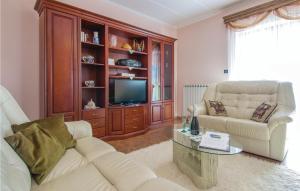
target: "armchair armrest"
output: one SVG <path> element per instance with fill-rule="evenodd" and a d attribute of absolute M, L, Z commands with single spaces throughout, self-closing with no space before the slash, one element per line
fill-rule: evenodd
<path fill-rule="evenodd" d="M 292 113 L 290 111 L 286 110 L 279 110 L 275 112 L 270 118 L 268 122 L 268 126 L 270 129 L 270 131 L 273 131 L 274 128 L 279 125 L 288 123 L 293 121 L 294 120 L 290 117 L 288 116 Z"/>
<path fill-rule="evenodd" d="M 65 122 L 66 125 L 68 130 L 72 135 L 74 139 L 78 139 L 86 137 L 92 137 L 92 128 L 90 124 L 86 121 L 80 120 L 82 121 L 79 121 Z"/>
<path fill-rule="evenodd" d="M 197 115 L 205 115 L 207 114 L 205 102 L 203 101 L 199 104 L 195 104 L 196 111 L 197 109 L 198 111 Z M 193 112 L 193 105 L 189 106 L 187 110 L 191 113 Z"/>

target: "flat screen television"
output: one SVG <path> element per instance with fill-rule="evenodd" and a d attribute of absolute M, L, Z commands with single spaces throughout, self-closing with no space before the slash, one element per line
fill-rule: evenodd
<path fill-rule="evenodd" d="M 110 104 L 135 104 L 144 103 L 147 101 L 146 92 L 147 87 L 146 82 L 146 80 L 140 80 L 120 79 L 110 79 L 109 84 L 109 100 Z"/>

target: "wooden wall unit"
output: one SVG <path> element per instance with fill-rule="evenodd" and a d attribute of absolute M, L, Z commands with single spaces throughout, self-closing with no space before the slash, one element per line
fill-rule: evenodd
<path fill-rule="evenodd" d="M 174 117 L 173 118 L 174 112 L 173 113 L 174 105 L 174 63 L 174 48 L 173 43 L 166 42 L 161 40 L 151 39 L 151 49 L 150 47 L 151 52 L 151 56 L 149 57 L 151 65 L 151 87 L 149 91 L 149 96 L 151 99 L 150 116 L 150 120 L 151 124 L 159 124 L 165 122 L 172 121 Z"/>
<path fill-rule="evenodd" d="M 173 120 L 174 64 L 174 43 L 176 39 L 155 33 L 75 7 L 52 0 L 37 0 L 35 7 L 40 16 L 40 65 L 41 97 L 41 118 L 63 113 L 66 120 L 85 120 L 91 123 L 94 136 L 105 139 L 122 138 L 146 132 L 151 125 Z M 142 79 L 147 81 L 147 103 L 131 106 L 112 106 L 109 102 L 109 79 L 127 79 L 118 74 L 123 72 L 129 72 L 135 74 L 135 79 Z M 117 60 L 123 58 L 129 58 L 141 61 L 143 66 L 139 68 L 132 68 L 116 65 L 108 65 L 108 57 Z M 132 45 L 134 39 L 145 42 L 144 50 L 135 50 L 130 52 L 121 46 L 125 43 Z M 153 75 L 154 66 L 153 62 L 155 50 L 159 60 L 157 77 Z M 89 110 L 83 108 L 91 98 L 96 103 L 97 109 Z M 95 45 L 91 38 L 95 30 L 99 33 L 100 43 Z M 91 55 L 96 58 L 93 64 L 84 62 L 81 57 Z M 84 84 L 86 80 L 95 80 L 95 87 L 88 87 Z M 110 39 L 112 35 L 117 36 L 118 42 L 116 46 L 112 46 Z M 90 38 L 82 43 L 81 32 L 85 32 Z M 156 87 L 154 93 L 153 82 L 157 82 Z M 156 52 L 159 46 L 159 53 Z"/>
<path fill-rule="evenodd" d="M 46 115 L 49 116 L 61 113 L 65 113 L 65 120 L 77 120 L 79 117 L 78 90 L 79 86 L 78 81 L 78 76 L 77 51 L 77 17 L 69 14 L 53 10 L 47 10 L 46 25 L 47 30 L 46 35 L 47 43 L 46 47 L 47 53 L 46 60 L 47 64 L 45 67 L 47 72 L 44 79 L 46 82 L 46 91 L 47 108 Z"/>

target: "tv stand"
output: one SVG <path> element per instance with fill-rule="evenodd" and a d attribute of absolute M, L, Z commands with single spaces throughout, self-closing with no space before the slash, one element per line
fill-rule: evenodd
<path fill-rule="evenodd" d="M 145 132 L 147 129 L 147 111 L 148 105 L 146 104 L 140 104 L 138 105 L 134 104 L 132 105 L 126 106 L 122 105 L 109 107 L 108 112 L 108 134 L 114 138 L 120 138 L 124 137 L 124 138 L 129 136 L 134 135 Z"/>

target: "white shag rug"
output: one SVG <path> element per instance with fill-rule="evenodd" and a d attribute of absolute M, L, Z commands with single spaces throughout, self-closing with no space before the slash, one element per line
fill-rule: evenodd
<path fill-rule="evenodd" d="M 246 156 L 242 154 L 226 156 L 219 156 L 218 177 L 218 182 L 217 186 L 207 190 L 216 191 L 300 191 L 300 175 L 293 171 L 282 165 L 258 159 L 254 157 Z M 130 158 L 151 168 L 159 176 L 171 180 L 192 191 L 197 191 L 201 189 L 196 188 L 189 178 L 180 171 L 173 162 L 173 150 L 172 141 L 168 141 L 153 145 L 127 154 Z"/>

